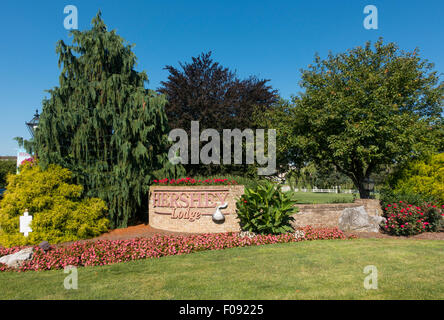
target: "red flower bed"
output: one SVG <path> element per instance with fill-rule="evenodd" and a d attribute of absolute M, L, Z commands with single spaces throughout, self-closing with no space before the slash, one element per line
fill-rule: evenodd
<path fill-rule="evenodd" d="M 305 233 L 304 237 L 300 238 L 291 233 L 280 235 L 257 235 L 253 237 L 239 237 L 238 233 L 207 234 L 184 236 L 175 236 L 157 235 L 151 238 L 139 238 L 128 240 L 104 240 L 85 242 L 77 242 L 70 245 L 51 249 L 45 252 L 36 246 L 32 260 L 24 262 L 22 266 L 17 269 L 12 269 L 0 264 L 0 271 L 18 271 L 63 269 L 67 265 L 78 266 L 99 266 L 149 258 L 157 258 L 165 256 L 179 255 L 208 250 L 219 250 L 228 248 L 252 246 L 270 244 L 295 242 L 305 240 L 336 239 L 346 239 L 357 238 L 353 236 L 348 237 L 337 228 L 325 229 L 314 229 L 309 226 L 299 229 Z M 20 251 L 23 247 L 0 248 L 0 256 L 2 256 Z"/>
<path fill-rule="evenodd" d="M 307 240 L 317 240 L 340 239 L 354 239 L 358 237 L 354 235 L 351 235 L 347 237 L 340 229 L 336 228 L 316 228 L 316 229 L 310 226 L 307 226 L 300 229 L 301 230 L 305 233 L 305 235 L 304 239 Z"/>
<path fill-rule="evenodd" d="M 154 180 L 154 184 L 163 185 L 235 185 L 238 183 L 234 180 L 224 179 L 215 179 L 197 180 L 193 178 L 187 177 L 186 178 L 176 179 L 172 179 L 170 180 L 167 178 L 160 180 Z"/>
<path fill-rule="evenodd" d="M 384 215 L 387 220 L 384 228 L 387 233 L 399 236 L 405 236 L 414 235 L 425 232 L 436 232 L 439 228 L 444 215 L 444 204 L 440 209 L 438 205 L 430 204 L 425 204 L 421 206 L 417 206 L 401 201 L 389 204 L 385 209 Z"/>

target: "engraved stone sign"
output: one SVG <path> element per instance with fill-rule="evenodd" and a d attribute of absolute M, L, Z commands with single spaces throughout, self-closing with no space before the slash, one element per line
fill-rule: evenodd
<path fill-rule="evenodd" d="M 150 188 L 149 211 L 149 224 L 154 228 L 165 230 L 178 232 L 201 233 L 228 232 L 233 232 L 240 231 L 240 228 L 236 213 L 236 202 L 244 191 L 244 186 L 240 185 L 232 186 L 220 185 L 218 186 L 153 186 Z"/>

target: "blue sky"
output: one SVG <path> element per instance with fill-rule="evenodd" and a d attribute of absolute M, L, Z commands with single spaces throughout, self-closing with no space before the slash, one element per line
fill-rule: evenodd
<path fill-rule="evenodd" d="M 64 15 L 63 10 L 66 5 L 74 5 L 78 8 L 80 30 L 89 29 L 91 20 L 100 8 L 106 24 L 129 42 L 136 44 L 134 50 L 139 60 L 137 69 L 147 71 L 149 79 L 148 88 L 158 89 L 160 81 L 166 80 L 168 73 L 163 69 L 165 65 L 177 66 L 179 61 L 186 61 L 204 51 L 213 51 L 213 58 L 233 70 L 241 77 L 252 75 L 271 80 L 271 84 L 285 99 L 299 92 L 300 69 L 311 63 L 316 52 L 325 57 L 329 52 L 338 53 L 370 41 L 375 42 L 381 35 L 386 42 L 396 41 L 402 49 L 411 51 L 416 47 L 420 48 L 421 56 L 435 63 L 435 69 L 441 74 L 444 70 L 444 25 L 443 21 L 444 1 L 438 0 L 412 1 L 408 0 L 362 1 L 358 0 L 312 1 L 295 0 L 289 1 L 214 0 L 200 1 L 153 0 L 101 1 L 12 1 L 1 2 L 0 17 L 1 42 L 0 59 L 0 155 L 15 155 L 17 147 L 13 137 L 17 136 L 30 137 L 23 122 L 30 120 L 37 107 L 41 112 L 41 101 L 48 94 L 44 91 L 57 85 L 59 73 L 55 51 L 55 43 L 61 39 L 69 42 L 68 31 L 63 28 Z M 363 27 L 364 7 L 371 4 L 378 8 L 378 30 L 367 30 Z"/>

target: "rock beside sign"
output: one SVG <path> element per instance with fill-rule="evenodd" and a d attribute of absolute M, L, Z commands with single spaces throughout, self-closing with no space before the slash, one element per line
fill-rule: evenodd
<path fill-rule="evenodd" d="M 150 188 L 149 207 L 149 223 L 151 227 L 158 229 L 176 232 L 187 233 L 207 233 L 230 232 L 236 232 L 240 231 L 240 227 L 236 212 L 236 202 L 244 192 L 244 186 L 240 185 L 212 185 L 210 186 L 153 186 Z M 224 219 L 212 219 L 215 214 L 220 218 L 221 213 Z"/>
<path fill-rule="evenodd" d="M 364 207 L 360 206 L 355 208 L 348 208 L 344 209 L 339 218 L 339 226 L 340 230 L 344 231 L 367 232 L 379 232 L 381 222 L 385 222 L 385 218 L 378 216 L 374 216 L 368 215 Z"/>
<path fill-rule="evenodd" d="M 8 267 L 17 268 L 21 266 L 25 261 L 33 259 L 32 258 L 34 249 L 32 248 L 34 247 L 30 247 L 24 249 L 20 251 L 0 258 L 0 263 L 3 264 L 7 265 Z"/>

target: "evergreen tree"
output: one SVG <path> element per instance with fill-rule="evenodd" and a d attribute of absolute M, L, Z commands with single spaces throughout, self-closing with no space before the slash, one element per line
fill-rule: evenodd
<path fill-rule="evenodd" d="M 44 166 L 51 163 L 58 164 L 72 171 L 77 183 L 83 185 L 87 196 L 99 196 L 108 204 L 111 227 L 125 227 L 130 223 L 146 218 L 148 188 L 152 180 L 160 176 L 170 178 L 182 173 L 180 168 L 169 163 L 167 156 L 169 144 L 167 137 L 168 129 L 168 122 L 164 108 L 166 101 L 165 97 L 145 88 L 144 84 L 148 79 L 145 72 L 138 72 L 134 70 L 137 58 L 132 51 L 132 47 L 113 31 L 108 31 L 99 12 L 92 22 L 92 29 L 85 31 L 72 31 L 72 46 L 59 40 L 56 51 L 59 56 L 59 66 L 62 70 L 59 80 L 59 86 L 49 90 L 50 98 L 43 101 L 43 109 L 38 130 L 36 134 L 37 150 L 40 162 Z"/>

